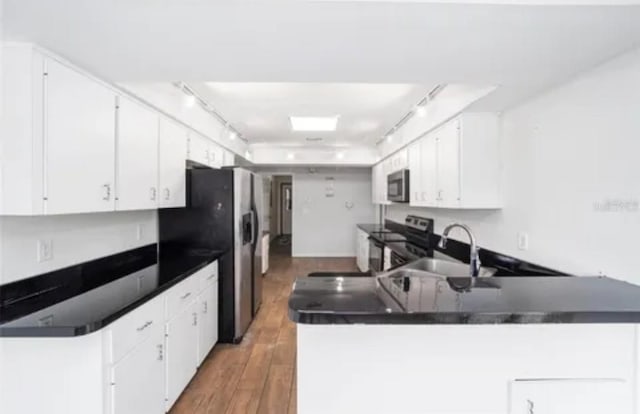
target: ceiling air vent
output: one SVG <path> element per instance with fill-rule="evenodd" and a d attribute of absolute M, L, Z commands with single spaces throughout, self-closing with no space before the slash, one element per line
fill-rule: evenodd
<path fill-rule="evenodd" d="M 319 142 L 323 140 L 323 138 L 321 137 L 308 137 L 307 136 L 306 141 L 311 142 Z"/>

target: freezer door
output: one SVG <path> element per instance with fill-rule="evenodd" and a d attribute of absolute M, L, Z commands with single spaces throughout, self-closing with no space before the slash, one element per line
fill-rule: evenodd
<path fill-rule="evenodd" d="M 253 316 L 257 313 L 262 301 L 262 284 L 263 280 L 262 271 L 262 235 L 263 229 L 262 225 L 263 211 L 263 188 L 262 177 L 257 174 L 253 174 L 253 202 L 254 228 L 255 233 L 253 255 Z"/>
<path fill-rule="evenodd" d="M 251 225 L 251 217 L 253 212 L 251 206 L 251 182 L 252 174 L 247 170 L 236 168 L 234 172 L 234 236 L 235 286 L 234 301 L 235 331 L 234 340 L 238 340 L 243 336 L 251 322 L 253 315 L 252 297 L 253 285 L 253 246 L 251 242 L 252 227 L 246 228 Z"/>

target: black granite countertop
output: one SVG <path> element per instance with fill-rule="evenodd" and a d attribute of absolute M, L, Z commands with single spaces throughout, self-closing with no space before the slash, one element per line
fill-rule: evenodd
<path fill-rule="evenodd" d="M 605 277 L 497 277 L 472 279 L 467 277 L 414 276 L 365 278 L 334 277 L 297 279 L 289 301 L 289 318 L 295 322 L 306 324 L 516 324 L 539 323 L 640 323 L 640 287 L 628 283 Z"/>
<path fill-rule="evenodd" d="M 166 249 L 158 258 L 158 249 L 156 244 L 81 264 L 0 287 L 0 337 L 64 337 L 85 335 L 99 330 L 178 283 L 225 254 L 227 250 L 186 250 L 178 248 Z"/>

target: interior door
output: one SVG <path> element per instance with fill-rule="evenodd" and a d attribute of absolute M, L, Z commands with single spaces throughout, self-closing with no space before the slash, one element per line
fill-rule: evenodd
<path fill-rule="evenodd" d="M 195 300 L 190 305 L 186 306 L 182 311 L 166 324 L 166 410 L 169 411 L 196 372 L 197 360 L 197 329 L 198 317 Z"/>
<path fill-rule="evenodd" d="M 186 204 L 186 171 L 187 141 L 188 137 L 185 129 L 173 122 L 164 118 L 160 118 L 159 135 L 159 161 L 160 207 L 184 207 Z"/>
<path fill-rule="evenodd" d="M 292 233 L 292 204 L 293 200 L 292 189 L 292 183 L 282 183 L 281 186 L 280 196 L 281 218 L 281 225 L 280 234 L 289 235 Z"/>
<path fill-rule="evenodd" d="M 120 96 L 118 105 L 117 140 L 117 179 L 116 183 L 117 195 L 116 206 L 117 210 L 151 209 L 157 208 L 158 202 L 158 117 L 154 112 L 131 100 Z"/>
<path fill-rule="evenodd" d="M 164 348 L 164 332 L 159 326 L 153 334 L 113 367 L 111 372 L 112 382 L 112 414 L 164 414 L 165 408 L 164 389 L 165 385 Z"/>
<path fill-rule="evenodd" d="M 46 157 L 45 168 L 45 213 L 50 214 L 113 211 L 115 207 L 115 141 L 116 93 L 105 86 L 53 60 L 48 60 L 45 81 L 45 111 L 44 144 Z"/>

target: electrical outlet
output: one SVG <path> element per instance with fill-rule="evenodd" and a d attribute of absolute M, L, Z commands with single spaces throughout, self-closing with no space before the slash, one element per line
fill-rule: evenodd
<path fill-rule="evenodd" d="M 529 238 L 528 233 L 524 232 L 519 232 L 518 235 L 517 239 L 518 249 L 521 250 L 528 250 L 529 244 Z"/>
<path fill-rule="evenodd" d="M 42 262 L 49 261 L 53 259 L 53 241 L 50 239 L 42 239 L 37 241 L 37 261 Z"/>

